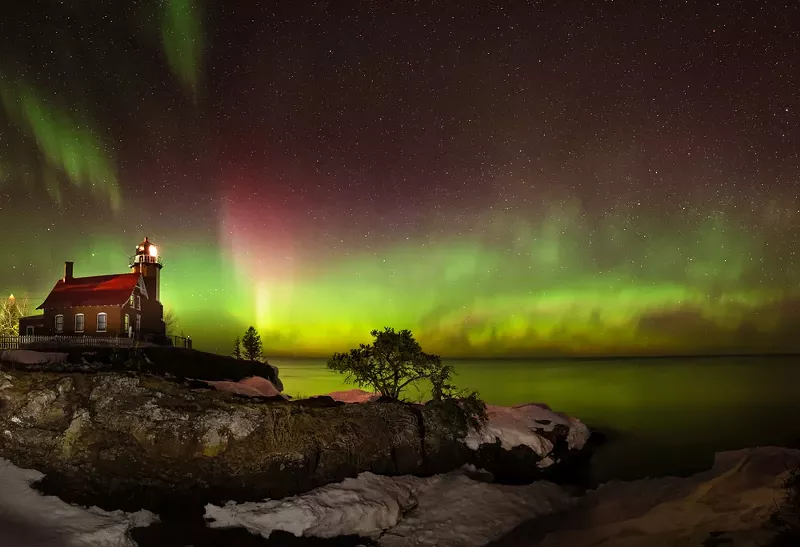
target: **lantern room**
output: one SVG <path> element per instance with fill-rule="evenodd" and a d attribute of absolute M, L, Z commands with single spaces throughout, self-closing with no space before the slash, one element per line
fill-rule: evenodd
<path fill-rule="evenodd" d="M 132 260 L 131 267 L 138 263 L 151 263 L 160 264 L 161 262 L 158 253 L 158 249 L 146 236 L 143 241 L 136 247 L 136 250 Z"/>

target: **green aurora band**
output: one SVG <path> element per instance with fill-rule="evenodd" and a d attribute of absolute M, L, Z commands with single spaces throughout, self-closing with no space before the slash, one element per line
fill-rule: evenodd
<path fill-rule="evenodd" d="M 775 205 L 758 213 L 759 226 L 734 216 L 687 213 L 681 218 L 633 218 L 628 211 L 612 212 L 592 223 L 578 206 L 555 207 L 535 222 L 514 213 L 487 213 L 472 232 L 450 233 L 431 228 L 428 234 L 383 247 L 377 252 L 355 246 L 326 258 L 290 257 L 298 264 L 292 271 L 277 260 L 279 251 L 253 232 L 235 233 L 214 243 L 188 235 L 149 233 L 166 259 L 162 274 L 162 302 L 179 316 L 177 332 L 191 335 L 199 349 L 228 353 L 233 339 L 252 324 L 259 329 L 268 355 L 324 356 L 369 340 L 369 330 L 386 326 L 411 329 L 427 350 L 449 356 L 591 356 L 799 351 L 797 328 L 800 297 L 795 204 Z M 5 291 L 28 295 L 33 308 L 38 305 L 60 274 L 63 260 L 75 260 L 77 276 L 126 271 L 128 257 L 142 234 L 87 235 L 80 245 L 66 245 L 60 253 L 31 249 L 10 256 L 16 273 L 36 266 L 36 286 L 5 285 Z M 265 257 L 268 269 L 253 257 Z"/>
<path fill-rule="evenodd" d="M 174 75 L 181 83 L 185 90 L 195 97 L 197 93 L 200 74 L 200 68 L 203 45 L 203 25 L 199 6 L 194 0 L 166 0 L 161 3 L 161 32 L 163 48 L 168 64 Z"/>
<path fill-rule="evenodd" d="M 200 282 L 165 286 L 165 298 L 172 298 L 180 316 L 200 327 L 199 317 L 188 310 L 197 305 L 200 285 L 220 287 L 210 302 L 235 302 L 228 312 L 239 329 L 253 322 L 261 332 L 267 347 L 274 352 L 322 355 L 365 341 L 371 328 L 390 326 L 412 329 L 428 349 L 448 356 L 577 355 L 619 355 L 783 351 L 798 347 L 792 325 L 796 317 L 798 265 L 784 262 L 784 252 L 794 256 L 798 230 L 788 228 L 792 216 L 788 208 L 770 212 L 784 217 L 777 225 L 756 228 L 721 214 L 685 214 L 681 219 L 633 219 L 628 212 L 613 214 L 591 226 L 578 206 L 560 206 L 535 223 L 510 214 L 487 216 L 474 235 L 452 235 L 435 242 L 429 238 L 395 245 L 379 253 L 351 251 L 348 258 L 308 266 L 291 276 L 261 273 L 265 268 L 247 263 L 250 257 L 263 255 L 258 244 L 230 245 L 231 256 L 221 256 L 212 270 L 202 266 L 215 261 L 197 258 L 190 271 L 207 271 Z M 786 242 L 779 251 L 771 242 L 772 230 Z M 223 322 L 214 328 L 228 330 Z"/>
<path fill-rule="evenodd" d="M 65 181 L 77 187 L 86 187 L 97 199 L 107 201 L 113 210 L 119 209 L 121 197 L 113 157 L 108 146 L 99 135 L 99 131 L 88 123 L 89 116 L 76 117 L 66 108 L 59 107 L 56 100 L 23 83 L 11 84 L 8 77 L 0 73 L 0 98 L 8 119 L 36 145 L 41 155 L 39 182 L 43 182 L 51 198 L 59 204 L 62 200 L 62 185 Z M 29 179 L 23 168 L 18 170 L 8 169 L 3 178 Z M 6 163 L 9 167 L 13 163 L 7 157 Z"/>

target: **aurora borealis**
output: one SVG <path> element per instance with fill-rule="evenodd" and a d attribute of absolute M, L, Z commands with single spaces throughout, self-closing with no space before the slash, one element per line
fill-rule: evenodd
<path fill-rule="evenodd" d="M 147 1 L 135 3 L 29 3 L 12 7 L 0 24 L 0 219 L 8 247 L 0 264 L 0 291 L 27 296 L 35 308 L 60 275 L 63 261 L 74 259 L 78 276 L 124 271 L 134 246 L 147 234 L 164 253 L 162 299 L 200 349 L 228 352 L 233 338 L 252 323 L 260 330 L 267 354 L 325 355 L 367 340 L 373 327 L 411 328 L 425 349 L 449 356 L 616 355 L 800 351 L 800 14 L 796 5 L 684 5 L 650 2 L 615 4 L 448 3 L 280 2 L 260 6 L 191 0 Z"/>

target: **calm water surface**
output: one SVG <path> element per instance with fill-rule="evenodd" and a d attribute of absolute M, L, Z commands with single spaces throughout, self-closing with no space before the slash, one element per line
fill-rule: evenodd
<path fill-rule="evenodd" d="M 477 390 L 489 404 L 512 405 L 527 402 L 545 402 L 553 408 L 576 416 L 591 426 L 612 432 L 610 440 L 593 459 L 593 476 L 599 482 L 614 478 L 628 479 L 668 474 L 686 474 L 709 467 L 715 451 L 769 444 L 800 445 L 800 357 L 773 357 L 769 358 L 735 358 L 556 361 L 500 360 L 454 360 L 458 387 Z M 323 360 L 273 359 L 272 363 L 277 365 L 287 393 L 294 396 L 310 396 L 352 387 L 343 383 L 342 377 L 327 370 Z"/>

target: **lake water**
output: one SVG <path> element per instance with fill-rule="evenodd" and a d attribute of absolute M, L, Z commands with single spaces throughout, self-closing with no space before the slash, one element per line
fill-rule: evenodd
<path fill-rule="evenodd" d="M 764 357 L 734 358 L 711 358 L 596 360 L 454 360 L 457 387 L 478 391 L 488 404 L 511 405 L 528 402 L 545 402 L 554 409 L 576 416 L 592 427 L 612 432 L 609 442 L 598 451 L 592 462 L 592 477 L 600 483 L 611 478 L 630 479 L 668 474 L 687 474 L 710 467 L 714 452 L 765 444 L 800 445 L 800 357 Z M 324 360 L 270 359 L 278 367 L 287 395 L 311 396 L 349 388 L 340 376 L 326 369 Z"/>

